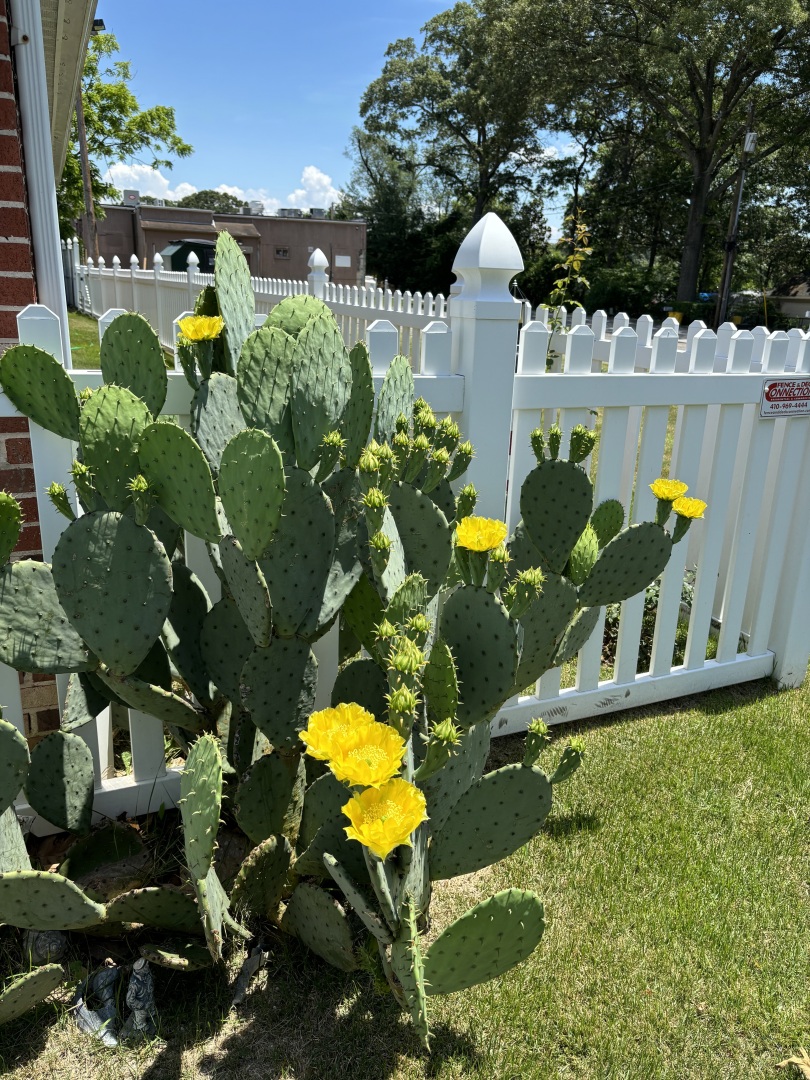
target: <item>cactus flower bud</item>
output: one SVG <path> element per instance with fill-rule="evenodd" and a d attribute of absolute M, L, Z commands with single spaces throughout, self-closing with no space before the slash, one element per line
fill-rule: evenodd
<path fill-rule="evenodd" d="M 382 641 L 389 640 L 394 638 L 399 634 L 396 626 L 386 619 L 384 617 L 376 629 L 377 640 Z"/>
<path fill-rule="evenodd" d="M 54 482 L 45 490 L 55 509 L 69 519 L 76 520 L 76 515 L 69 501 L 65 487 L 61 484 Z"/>
<path fill-rule="evenodd" d="M 569 744 L 564 750 L 559 763 L 556 769 L 549 779 L 552 784 L 557 784 L 569 779 L 580 766 L 584 758 L 585 750 L 585 741 L 580 737 L 574 737 L 570 739 Z"/>
<path fill-rule="evenodd" d="M 91 470 L 84 464 L 76 460 L 71 467 L 71 475 L 77 492 L 85 507 L 91 510 L 95 508 L 96 502 L 96 491 L 93 482 Z"/>
<path fill-rule="evenodd" d="M 427 472 L 425 479 L 422 484 L 422 491 L 427 494 L 436 487 L 444 477 L 449 463 L 450 455 L 447 449 L 443 448 L 433 452 L 429 460 Z"/>
<path fill-rule="evenodd" d="M 392 543 L 391 538 L 381 531 L 378 531 L 370 537 L 369 541 L 370 555 L 373 568 L 377 574 L 382 574 L 388 564 Z"/>
<path fill-rule="evenodd" d="M 519 573 L 506 591 L 505 598 L 510 617 L 518 620 L 525 612 L 534 600 L 540 595 L 545 578 L 540 568 L 531 568 Z"/>
<path fill-rule="evenodd" d="M 379 475 L 380 461 L 375 452 L 368 445 L 361 455 L 358 464 L 359 475 L 361 487 L 366 491 L 373 487 L 379 486 Z"/>
<path fill-rule="evenodd" d="M 549 729 L 547 724 L 539 717 L 531 720 L 527 728 L 525 750 L 523 761 L 523 765 L 529 767 L 535 765 L 545 745 L 549 739 Z"/>
<path fill-rule="evenodd" d="M 397 417 L 395 423 L 395 433 L 408 435 L 410 426 L 410 421 L 407 415 L 401 412 Z"/>
<path fill-rule="evenodd" d="M 338 430 L 331 430 L 324 435 L 321 445 L 321 455 L 315 480 L 321 482 L 332 473 L 336 464 L 345 445 L 345 441 Z"/>
<path fill-rule="evenodd" d="M 580 424 L 575 426 L 571 431 L 569 443 L 569 460 L 575 463 L 583 461 L 593 450 L 598 438 L 597 433 Z"/>
<path fill-rule="evenodd" d="M 542 463 L 545 459 L 545 437 L 542 428 L 538 427 L 530 433 L 530 440 L 532 448 L 538 463 Z"/>
<path fill-rule="evenodd" d="M 562 431 L 556 423 L 549 429 L 547 437 L 549 455 L 552 460 L 557 460 L 562 438 Z"/>
<path fill-rule="evenodd" d="M 432 409 L 426 402 L 424 405 L 414 411 L 414 418 L 413 422 L 415 434 L 424 434 L 430 437 L 439 425 Z"/>
<path fill-rule="evenodd" d="M 408 632 L 421 649 L 426 642 L 430 629 L 430 621 L 423 613 L 418 613 L 409 619 L 406 625 Z"/>
<path fill-rule="evenodd" d="M 477 501 L 477 490 L 473 484 L 466 484 L 458 493 L 456 500 L 456 520 L 460 521 L 467 517 L 472 515 Z"/>
<path fill-rule="evenodd" d="M 379 447 L 376 453 L 379 463 L 380 479 L 379 481 L 381 489 L 386 493 L 390 492 L 398 467 L 398 459 L 390 444 L 385 443 Z"/>
<path fill-rule="evenodd" d="M 393 690 L 386 696 L 390 711 L 402 715 L 413 715 L 419 703 L 419 699 L 416 693 L 408 687 L 402 685 Z"/>
<path fill-rule="evenodd" d="M 447 477 L 450 482 L 460 477 L 467 469 L 474 455 L 474 449 L 472 444 L 469 440 L 459 444 L 454 457 Z"/>
<path fill-rule="evenodd" d="M 439 771 L 453 756 L 461 734 L 460 730 L 450 718 L 434 726 L 427 744 L 423 761 L 414 774 L 414 781 L 422 781 Z"/>
<path fill-rule="evenodd" d="M 369 534 L 377 533 L 381 529 L 387 504 L 386 496 L 379 487 L 371 487 L 365 493 L 362 499 Z"/>
<path fill-rule="evenodd" d="M 426 663 L 425 655 L 415 642 L 406 637 L 402 637 L 395 648 L 393 648 L 389 657 L 389 669 L 400 674 L 407 675 L 417 674 Z"/>
<path fill-rule="evenodd" d="M 85 387 L 80 390 L 78 395 L 80 404 L 83 407 L 92 396 L 95 391 L 90 387 Z"/>
<path fill-rule="evenodd" d="M 130 493 L 134 507 L 136 523 L 140 525 L 145 525 L 153 504 L 153 496 L 150 490 L 148 482 L 144 476 L 139 474 L 130 480 L 127 488 Z"/>
<path fill-rule="evenodd" d="M 404 478 L 406 482 L 411 483 L 416 479 L 421 471 L 427 457 L 430 447 L 430 443 L 425 435 L 420 433 L 412 441 L 410 445 L 410 452 L 408 460 L 405 467 Z"/>
<path fill-rule="evenodd" d="M 506 547 L 502 544 L 490 552 L 489 560 L 487 568 L 486 588 L 492 595 L 496 592 L 502 583 L 505 577 L 508 564 L 510 560 Z"/>
<path fill-rule="evenodd" d="M 455 450 L 459 443 L 460 437 L 460 430 L 458 425 L 449 415 L 439 422 L 435 432 L 433 441 L 435 449 L 445 449 L 452 454 Z"/>

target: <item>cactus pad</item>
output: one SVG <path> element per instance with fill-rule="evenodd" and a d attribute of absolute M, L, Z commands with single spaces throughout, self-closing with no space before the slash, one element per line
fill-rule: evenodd
<path fill-rule="evenodd" d="M 284 836 L 294 845 L 297 841 L 303 806 L 305 782 L 305 763 L 300 754 L 284 754 L 274 751 L 258 758 L 244 774 L 236 790 L 234 811 L 238 824 L 254 844 L 259 844 L 272 835 Z"/>
<path fill-rule="evenodd" d="M 299 295 L 284 298 L 272 310 L 265 321 L 263 327 L 276 327 L 295 338 L 313 317 L 325 315 L 331 317 L 331 311 L 322 299 L 309 295 Z"/>
<path fill-rule="evenodd" d="M 484 722 L 476 724 L 462 733 L 454 755 L 441 770 L 419 785 L 426 797 L 431 831 L 439 832 L 451 811 L 461 797 L 483 774 L 489 753 L 491 740 L 489 723 Z"/>
<path fill-rule="evenodd" d="M 254 650 L 245 663 L 242 673 L 243 695 L 256 726 L 277 749 L 294 747 L 299 741 L 298 734 L 306 725 L 309 716 L 314 709 L 318 663 L 308 643 L 298 638 L 274 638 L 269 648 Z"/>
<path fill-rule="evenodd" d="M 423 687 L 427 702 L 429 716 L 434 724 L 455 719 L 458 707 L 459 691 L 455 665 L 451 651 L 446 642 L 439 638 L 434 641 L 423 676 Z"/>
<path fill-rule="evenodd" d="M 103 386 L 93 394 L 83 407 L 79 425 L 83 462 L 92 471 L 95 487 L 110 509 L 124 512 L 132 500 L 127 485 L 139 472 L 137 449 L 139 439 L 146 427 L 152 423 L 152 416 L 146 405 L 128 389 L 120 386 Z"/>
<path fill-rule="evenodd" d="M 160 422 L 146 428 L 139 443 L 138 456 L 141 470 L 152 486 L 159 503 L 172 519 L 183 528 L 197 536 L 212 543 L 217 543 L 220 537 L 211 472 L 202 452 L 191 436 L 177 425 Z"/>
<path fill-rule="evenodd" d="M 342 807 L 348 801 L 349 793 L 346 787 L 334 778 L 332 772 L 326 772 L 311 784 L 306 790 L 299 832 L 298 845 L 300 850 L 305 849 L 314 839 L 319 830 L 327 823 L 342 818 Z M 349 822 L 343 821 L 344 826 Z"/>
<path fill-rule="evenodd" d="M 271 437 L 262 431 L 250 429 L 236 434 L 223 450 L 219 472 L 219 493 L 226 516 L 247 557 L 252 560 L 258 559 L 268 547 L 274 534 L 280 518 L 285 489 L 285 480 L 281 454 L 277 445 Z"/>
<path fill-rule="evenodd" d="M 22 523 L 21 507 L 15 498 L 3 490 L 0 494 L 0 565 L 6 564 L 19 539 Z"/>
<path fill-rule="evenodd" d="M 50 354 L 32 345 L 16 345 L 8 349 L 0 359 L 0 382 L 6 394 L 17 409 L 40 426 L 64 438 L 79 441 L 80 404 L 72 380 L 60 363 Z"/>
<path fill-rule="evenodd" d="M 309 320 L 297 336 L 293 356 L 293 366 L 290 395 L 295 452 L 298 465 L 304 469 L 312 469 L 319 461 L 322 439 L 329 431 L 338 429 L 351 390 L 352 374 L 348 356 L 340 331 L 331 314 L 316 316 Z"/>
<path fill-rule="evenodd" d="M 211 607 L 211 602 L 202 584 L 195 574 L 183 563 L 175 562 L 172 566 L 173 588 L 170 610 L 163 630 L 163 637 L 170 656 L 180 675 L 197 698 L 204 704 L 212 700 L 215 690 L 202 657 L 200 639 L 202 626 Z"/>
<path fill-rule="evenodd" d="M 396 431 L 396 420 L 401 413 L 410 418 L 412 412 L 414 399 L 414 381 L 411 366 L 407 357 L 395 356 L 387 371 L 379 394 L 374 429 L 375 438 L 380 442 L 391 441 Z"/>
<path fill-rule="evenodd" d="M 324 857 L 324 864 L 335 882 L 341 889 L 348 902 L 366 927 L 381 944 L 390 944 L 393 939 L 392 935 L 382 916 L 375 910 L 374 906 L 366 896 L 358 887 L 342 865 L 331 855 L 327 853 Z"/>
<path fill-rule="evenodd" d="M 92 754 L 85 741 L 75 734 L 56 731 L 48 734 L 33 750 L 25 785 L 25 792 L 29 802 L 36 812 L 59 829 L 82 834 L 90 832 L 94 786 L 94 771 Z"/>
<path fill-rule="evenodd" d="M 405 560 L 405 554 L 394 519 L 389 508 L 385 508 L 381 531 L 391 542 L 388 561 L 382 572 L 378 573 L 374 570 L 370 557 L 367 526 L 364 520 L 360 521 L 358 527 L 358 541 L 362 563 L 366 574 L 376 582 L 377 589 L 386 604 L 389 602 L 408 575 L 408 571 Z"/>
<path fill-rule="evenodd" d="M 264 918 L 272 919 L 276 916 L 292 859 L 292 850 L 286 837 L 270 836 L 251 851 L 240 867 L 231 892 L 231 902 L 235 910 L 242 910 Z"/>
<path fill-rule="evenodd" d="M 41 1003 L 55 990 L 60 986 L 64 979 L 64 970 L 60 964 L 53 963 L 38 967 L 13 979 L 0 993 L 0 1025 L 13 1021 L 25 1014 L 28 1010 Z"/>
<path fill-rule="evenodd" d="M 513 579 L 519 573 L 528 569 L 537 568 L 547 571 L 547 566 L 542 556 L 532 541 L 524 524 L 521 520 L 516 527 L 508 542 L 508 552 L 510 560 L 508 567 L 508 576 Z"/>
<path fill-rule="evenodd" d="M 290 384 L 293 368 L 294 338 L 280 329 L 266 325 L 250 334 L 243 347 L 239 358 L 237 395 L 242 414 L 248 426 L 266 431 L 276 442 L 290 462 L 294 456 L 294 446 L 290 397 Z"/>
<path fill-rule="evenodd" d="M 383 720 L 387 712 L 386 694 L 388 693 L 388 683 L 385 673 L 372 658 L 358 658 L 350 661 L 339 669 L 332 691 L 331 701 L 332 705 L 353 702 L 363 707 L 379 720 Z"/>
<path fill-rule="evenodd" d="M 71 522 L 60 537 L 53 556 L 53 578 L 60 601 L 72 624 L 86 642 L 117 675 L 133 673 L 158 638 L 169 611 L 171 600 L 171 566 L 163 548 L 150 530 L 117 513 L 94 512 Z"/>
<path fill-rule="evenodd" d="M 335 524 L 335 544 L 332 562 L 327 578 L 315 631 L 319 632 L 335 617 L 362 574 L 362 565 L 357 553 L 357 531 L 360 512 L 359 485 L 355 471 L 343 468 L 334 473 L 323 482 L 322 488 L 332 504 Z M 307 627 L 311 626 L 311 621 L 307 619 Z"/>
<path fill-rule="evenodd" d="M 574 658 L 590 637 L 599 621 L 600 607 L 581 609 L 565 632 L 553 657 L 552 666 L 557 667 Z"/>
<path fill-rule="evenodd" d="M 590 574 L 579 590 L 579 605 L 593 607 L 622 601 L 642 591 L 663 572 L 671 555 L 672 541 L 664 529 L 653 522 L 645 522 L 629 527 L 620 533 L 603 548 Z"/>
<path fill-rule="evenodd" d="M 372 370 L 370 365 L 368 349 L 364 342 L 358 341 L 349 352 L 349 363 L 351 371 L 351 387 L 348 401 L 343 414 L 342 433 L 346 443 L 344 454 L 346 464 L 350 469 L 355 469 L 368 438 L 374 409 L 374 391 Z"/>
<path fill-rule="evenodd" d="M 97 661 L 71 624 L 58 598 L 51 570 L 46 564 L 32 560 L 23 560 L 0 568 L 0 661 L 20 671 L 48 674 L 89 671 L 97 666 Z"/>
<path fill-rule="evenodd" d="M 326 586 L 331 570 L 335 544 L 335 521 L 329 500 L 307 472 L 294 467 L 286 470 L 286 494 L 283 505 L 283 514 L 269 547 L 259 561 L 266 580 L 273 606 L 276 634 L 289 638 L 297 633 L 307 635 L 316 629 Z"/>
<path fill-rule="evenodd" d="M 111 693 L 133 709 L 155 717 L 167 724 L 182 728 L 187 732 L 196 733 L 202 730 L 202 717 L 190 702 L 177 694 L 133 676 L 119 677 L 99 670 L 98 676 Z"/>
<path fill-rule="evenodd" d="M 518 889 L 506 889 L 472 908 L 444 930 L 428 949 L 424 962 L 425 978 L 428 995 L 452 993 L 500 976 L 528 957 L 539 944 L 545 928 L 543 904 L 535 893 Z"/>
<path fill-rule="evenodd" d="M 212 864 L 219 822 L 222 791 L 222 762 L 218 744 L 212 735 L 203 735 L 195 742 L 190 751 L 181 778 L 181 794 L 180 805 L 183 822 L 186 863 L 194 880 L 205 879 Z"/>
<path fill-rule="evenodd" d="M 567 568 L 567 576 L 576 585 L 581 585 L 587 577 L 597 559 L 599 548 L 598 538 L 595 530 L 588 524 L 577 541 L 570 555 Z"/>
<path fill-rule="evenodd" d="M 191 417 L 192 431 L 205 456 L 213 475 L 217 474 L 224 448 L 233 437 L 246 427 L 239 407 L 237 381 L 233 377 L 215 372 L 210 379 L 203 382 L 195 394 L 191 406 Z"/>
<path fill-rule="evenodd" d="M 23 929 L 46 930 L 63 930 L 87 928 L 103 921 L 105 914 L 105 908 L 91 899 L 73 882 L 58 874 L 32 870 L 0 874 L 0 921 Z"/>
<path fill-rule="evenodd" d="M 255 299 L 248 264 L 236 241 L 227 232 L 223 231 L 217 236 L 214 274 L 216 294 L 219 310 L 225 324 L 224 336 L 231 369 L 235 371 L 242 346 L 254 327 L 255 315 Z"/>
<path fill-rule="evenodd" d="M 115 897 L 107 906 L 107 921 L 141 924 L 154 928 L 186 933 L 201 934 L 203 930 L 200 913 L 193 899 L 179 889 L 169 886 L 158 886 L 131 890 Z"/>
<path fill-rule="evenodd" d="M 224 597 L 211 608 L 205 617 L 200 634 L 200 649 L 204 664 L 211 678 L 222 694 L 236 704 L 241 700 L 240 685 L 242 668 L 256 646 L 243 620 L 236 605 L 229 597 Z"/>
<path fill-rule="evenodd" d="M 61 875 L 80 883 L 82 879 L 94 874 L 102 867 L 107 867 L 126 859 L 141 859 L 145 861 L 145 847 L 139 833 L 136 829 L 115 822 L 111 822 L 75 841 L 69 848 L 59 869 Z"/>
<path fill-rule="evenodd" d="M 19 823 L 14 808 L 10 806 L 0 815 L 0 874 L 31 869 L 31 863 Z"/>
<path fill-rule="evenodd" d="M 157 335 L 145 318 L 139 314 L 133 312 L 119 315 L 109 325 L 100 344 L 100 366 L 105 383 L 127 388 L 145 403 L 152 416 L 157 418 L 165 402 L 168 384 L 167 373 L 160 342 Z"/>
<path fill-rule="evenodd" d="M 270 644 L 272 621 L 272 610 L 269 595 L 264 577 L 257 563 L 247 558 L 235 536 L 224 536 L 218 545 L 224 574 L 241 616 L 257 646 L 266 647 Z"/>
<path fill-rule="evenodd" d="M 211 968 L 213 961 L 208 949 L 193 943 L 176 943 L 172 945 L 159 945 L 148 943 L 139 946 L 139 952 L 142 958 L 155 965 L 175 971 L 191 972 Z"/>
<path fill-rule="evenodd" d="M 377 592 L 364 572 L 345 601 L 342 611 L 342 617 L 349 629 L 373 658 L 378 656 L 376 636 L 376 629 L 384 613 L 384 605 Z"/>
<path fill-rule="evenodd" d="M 551 785 L 546 775 L 538 769 L 516 764 L 486 774 L 467 790 L 455 804 L 440 830 L 434 831 L 430 851 L 430 872 L 432 880 L 441 880 L 473 872 L 500 861 L 530 841 L 540 830 L 551 808 L 552 796 Z"/>
<path fill-rule="evenodd" d="M 0 815 L 12 805 L 23 785 L 29 762 L 29 754 L 26 740 L 13 724 L 0 718 Z"/>
<path fill-rule="evenodd" d="M 109 704 L 108 699 L 101 694 L 92 686 L 86 674 L 71 673 L 65 699 L 65 703 L 60 722 L 61 731 L 74 731 L 91 721 Z"/>
<path fill-rule="evenodd" d="M 390 950 L 391 966 L 400 985 L 411 1016 L 412 1021 L 424 1047 L 429 1050 L 429 1041 L 430 1035 L 428 1023 L 426 995 L 426 983 L 422 947 L 417 924 L 416 908 L 412 899 L 408 899 L 403 906 L 401 928 L 399 933 Z"/>
<path fill-rule="evenodd" d="M 620 532 L 624 523 L 624 509 L 620 501 L 616 499 L 608 499 L 599 504 L 592 513 L 590 523 L 597 535 L 599 548 L 602 548 Z"/>
<path fill-rule="evenodd" d="M 536 466 L 523 481 L 520 497 L 520 508 L 524 524 L 532 541 L 550 569 L 557 573 L 562 573 L 573 548 L 588 522 L 592 510 L 593 490 L 589 478 L 580 466 L 568 461 L 548 460 Z"/>
<path fill-rule="evenodd" d="M 390 505 L 402 545 L 408 570 L 422 574 L 428 582 L 428 597 L 433 596 L 443 583 L 449 566 L 452 550 L 451 531 L 446 517 L 431 498 L 409 484 L 395 483 L 390 494 Z"/>
<path fill-rule="evenodd" d="M 322 889 L 314 885 L 303 883 L 297 886 L 283 915 L 280 924 L 283 930 L 295 936 L 311 950 L 338 969 L 349 972 L 357 968 L 352 931 L 345 912 L 341 905 Z"/>
<path fill-rule="evenodd" d="M 459 688 L 458 724 L 466 727 L 491 717 L 511 693 L 518 660 L 516 630 L 502 603 L 484 589 L 472 586 L 462 586 L 449 596 L 442 611 L 441 633 L 455 659 Z"/>
<path fill-rule="evenodd" d="M 535 682 L 548 670 L 555 666 L 554 655 L 557 646 L 575 612 L 577 600 L 577 591 L 571 583 L 558 575 L 549 573 L 546 577 L 540 594 L 521 616 L 519 625 L 522 636 L 522 649 L 515 679 L 514 689 L 518 692 Z"/>

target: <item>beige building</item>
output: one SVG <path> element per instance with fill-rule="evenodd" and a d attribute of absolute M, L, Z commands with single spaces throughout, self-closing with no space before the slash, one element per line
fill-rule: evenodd
<path fill-rule="evenodd" d="M 328 259 L 330 280 L 338 284 L 363 285 L 365 273 L 366 225 L 362 220 L 340 221 L 316 217 L 287 217 L 214 213 L 208 210 L 146 205 L 108 206 L 103 207 L 105 217 L 98 220 L 99 252 L 107 264 L 117 255 L 126 267 L 133 252 L 142 267 L 151 266 L 155 253 L 163 254 L 166 270 L 171 268 L 165 254 L 167 247 L 186 241 L 196 241 L 201 271 L 209 270 L 206 249 L 212 249 L 219 231 L 226 230 L 236 238 L 246 257 L 253 275 L 270 278 L 305 279 L 309 273 L 308 260 L 316 248 L 320 248 Z"/>

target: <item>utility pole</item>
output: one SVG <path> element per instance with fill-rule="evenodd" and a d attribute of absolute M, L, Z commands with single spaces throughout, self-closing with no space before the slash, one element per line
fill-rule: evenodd
<path fill-rule="evenodd" d="M 745 173 L 749 157 L 755 151 L 757 136 L 752 130 L 754 113 L 754 105 L 749 103 L 748 113 L 737 183 L 730 213 L 727 238 L 725 243 L 723 267 L 714 320 L 715 332 L 725 320 L 727 311 L 737 245 L 738 229 Z"/>
<path fill-rule="evenodd" d="M 86 256 L 91 256 L 97 264 L 99 256 L 97 228 L 92 189 L 90 168 L 83 105 L 81 79 L 80 79 L 76 102 L 76 116 L 79 153 L 84 195 L 85 212 L 83 222 L 83 238 Z M 94 18 L 91 33 L 96 34 L 105 31 L 104 20 Z"/>

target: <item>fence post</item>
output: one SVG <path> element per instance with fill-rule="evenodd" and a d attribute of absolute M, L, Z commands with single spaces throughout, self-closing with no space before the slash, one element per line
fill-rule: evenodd
<path fill-rule="evenodd" d="M 441 376 L 450 375 L 452 371 L 452 336 L 449 325 L 442 321 L 433 321 L 423 329 L 421 339 L 421 356 L 420 369 L 422 374 Z"/>
<path fill-rule="evenodd" d="M 139 269 L 139 261 L 137 256 L 133 253 L 130 257 L 129 263 L 130 267 L 131 289 L 131 299 L 132 305 L 131 310 L 137 312 L 140 310 L 138 306 L 137 287 L 137 272 Z"/>
<path fill-rule="evenodd" d="M 101 316 L 98 321 L 99 344 L 101 342 L 106 331 L 113 320 L 122 314 L 126 314 L 126 309 L 115 307 L 107 310 Z"/>
<path fill-rule="evenodd" d="M 329 280 L 329 262 L 321 248 L 316 248 L 308 260 L 310 271 L 307 280 L 309 284 L 309 294 L 324 300 L 325 288 Z"/>
<path fill-rule="evenodd" d="M 71 252 L 71 271 L 73 283 L 74 301 L 77 310 L 84 311 L 84 298 L 81 294 L 80 289 L 80 277 L 79 273 L 80 261 L 80 253 L 78 237 L 74 236 L 70 244 Z"/>
<path fill-rule="evenodd" d="M 188 308 L 193 312 L 195 304 L 196 293 L 195 290 L 195 278 L 199 264 L 199 259 L 196 253 L 192 249 L 187 256 L 187 270 Z"/>
<path fill-rule="evenodd" d="M 113 297 L 114 305 L 117 309 L 119 305 L 119 294 L 118 277 L 121 265 L 119 256 L 115 255 L 112 260 L 113 276 Z"/>
<path fill-rule="evenodd" d="M 601 341 L 606 339 L 607 323 L 607 315 L 604 310 L 600 309 L 593 313 L 591 321 L 591 328 L 596 341 Z"/>
<path fill-rule="evenodd" d="M 153 256 L 153 268 L 155 295 L 155 305 L 158 325 L 156 327 L 161 345 L 165 343 L 163 327 L 164 322 L 162 309 L 161 296 L 160 281 L 163 265 L 163 259 L 159 252 Z"/>
<path fill-rule="evenodd" d="M 521 304 L 514 299 L 509 290 L 511 279 L 525 267 L 518 246 L 508 228 L 495 213 L 489 212 L 468 232 L 459 249 L 452 268 L 463 276 L 462 290 L 450 300 L 453 371 L 465 377 L 464 407 L 459 422 L 464 438 L 471 440 L 477 452 L 467 473 L 467 480 L 475 484 L 480 492 L 476 510 L 485 517 L 504 518 L 512 420 L 512 402 Z"/>
<path fill-rule="evenodd" d="M 370 360 L 374 375 L 384 375 L 393 359 L 399 353 L 399 330 L 387 319 L 378 319 L 370 323 L 366 331 L 366 340 L 369 351 Z"/>

